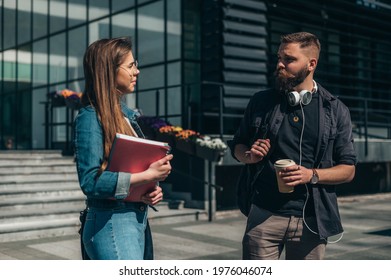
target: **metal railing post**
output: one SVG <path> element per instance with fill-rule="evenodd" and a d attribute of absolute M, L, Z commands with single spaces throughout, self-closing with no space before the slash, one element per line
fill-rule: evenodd
<path fill-rule="evenodd" d="M 155 94 L 156 102 L 155 111 L 156 109 L 156 116 L 160 116 L 160 93 L 158 89 L 157 89 Z"/>
<path fill-rule="evenodd" d="M 191 92 L 190 85 L 187 86 L 186 95 L 186 99 L 185 101 L 187 105 L 187 125 L 188 129 L 191 129 L 191 117 L 192 113 L 190 100 Z"/>
<path fill-rule="evenodd" d="M 366 98 L 364 101 L 364 122 L 365 140 L 365 156 L 369 155 L 368 154 L 368 102 Z"/>
<path fill-rule="evenodd" d="M 219 85 L 219 124 L 220 132 L 219 130 L 220 138 L 223 139 L 223 134 L 224 130 L 223 123 L 223 86 L 221 85 Z"/>

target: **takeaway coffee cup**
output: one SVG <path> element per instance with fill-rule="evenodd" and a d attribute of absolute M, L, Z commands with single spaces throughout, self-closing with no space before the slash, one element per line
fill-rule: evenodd
<path fill-rule="evenodd" d="M 294 187 L 286 186 L 287 185 L 283 182 L 278 174 L 279 171 L 284 168 L 295 165 L 297 164 L 292 160 L 290 159 L 280 159 L 282 160 L 277 160 L 274 164 L 274 165 L 276 172 L 277 180 L 278 184 L 279 192 L 284 193 L 289 193 L 294 191 Z"/>

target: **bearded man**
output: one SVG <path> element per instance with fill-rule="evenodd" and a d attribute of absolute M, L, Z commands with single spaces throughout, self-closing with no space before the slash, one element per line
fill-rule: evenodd
<path fill-rule="evenodd" d="M 354 178 L 357 159 L 353 144 L 352 127 L 349 110 L 345 105 L 314 80 L 314 73 L 318 63 L 321 46 L 317 37 L 313 34 L 304 32 L 282 35 L 278 55 L 278 60 L 275 73 L 275 88 L 255 93 L 249 102 L 239 127 L 229 144 L 232 156 L 249 167 L 252 187 L 254 191 L 251 198 L 251 206 L 248 213 L 247 225 L 243 239 L 243 259 L 279 259 L 284 249 L 286 259 L 323 259 L 329 237 L 337 235 L 341 238 L 343 230 L 338 208 L 336 193 L 336 185 L 350 181 Z M 274 164 L 280 159 L 288 159 L 295 164 L 276 171 Z M 292 192 L 279 192 L 277 175 L 286 186 L 291 188 Z"/>

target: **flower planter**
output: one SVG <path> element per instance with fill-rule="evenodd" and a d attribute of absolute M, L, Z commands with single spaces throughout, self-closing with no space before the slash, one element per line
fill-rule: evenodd
<path fill-rule="evenodd" d="M 182 139 L 178 139 L 176 142 L 176 147 L 177 149 L 190 155 L 195 155 L 196 146 L 195 143 L 196 142 L 184 140 Z"/>
<path fill-rule="evenodd" d="M 175 136 L 171 134 L 167 133 L 162 133 L 158 132 L 156 136 L 156 140 L 159 141 L 163 142 L 168 143 L 171 148 L 175 147 Z"/>
<path fill-rule="evenodd" d="M 141 121 L 138 121 L 138 123 L 144 135 L 147 139 L 151 139 L 153 140 L 157 139 L 157 131 L 150 126 L 146 124 Z M 163 142 L 165 142 L 164 140 Z"/>
<path fill-rule="evenodd" d="M 62 107 L 66 105 L 65 102 L 65 98 L 61 96 L 57 95 L 53 95 L 51 98 L 51 103 L 52 107 Z"/>
<path fill-rule="evenodd" d="M 215 162 L 219 161 L 222 156 L 224 155 L 225 151 L 223 150 L 212 149 L 204 146 L 196 145 L 196 156 L 197 156 L 210 161 L 215 161 Z"/>
<path fill-rule="evenodd" d="M 65 105 L 69 108 L 75 110 L 79 110 L 81 107 L 81 103 L 80 99 L 73 98 L 67 97 L 69 98 L 65 98 Z"/>

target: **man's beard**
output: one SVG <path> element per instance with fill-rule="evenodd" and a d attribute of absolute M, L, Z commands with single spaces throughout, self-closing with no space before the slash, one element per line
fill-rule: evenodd
<path fill-rule="evenodd" d="M 285 70 L 281 70 L 277 69 L 274 74 L 275 78 L 275 85 L 276 89 L 278 92 L 283 93 L 289 92 L 293 90 L 293 88 L 302 83 L 309 74 L 310 72 L 306 66 L 305 68 L 301 69 L 296 75 L 288 76 L 288 75 Z"/>

